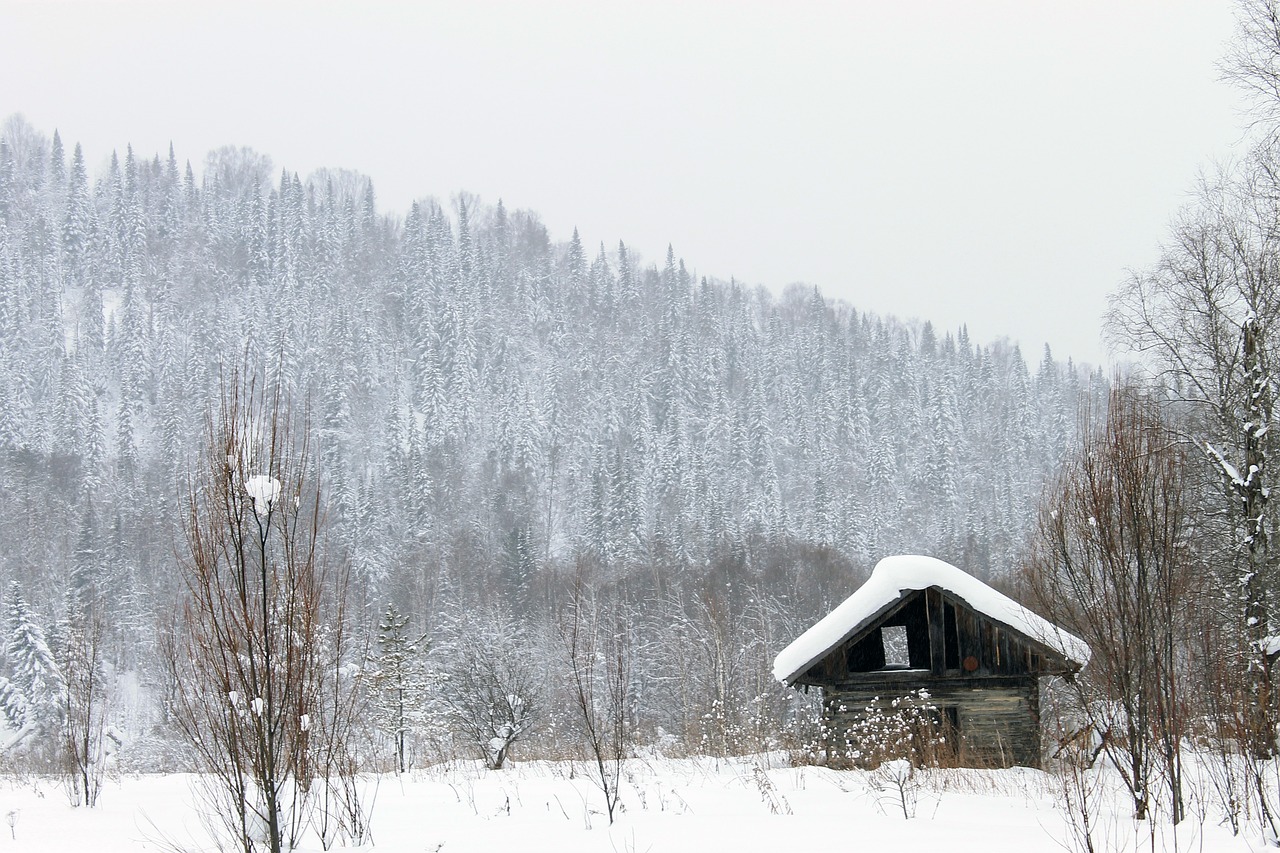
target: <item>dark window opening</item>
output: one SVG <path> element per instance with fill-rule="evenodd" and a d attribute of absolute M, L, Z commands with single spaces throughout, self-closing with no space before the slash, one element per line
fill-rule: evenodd
<path fill-rule="evenodd" d="M 848 672 L 872 672 L 884 668 L 885 664 L 884 649 L 881 637 L 881 630 L 877 629 L 872 631 L 864 638 L 849 649 L 847 660 Z"/>
<path fill-rule="evenodd" d="M 930 640 L 924 593 L 919 593 L 877 628 L 871 630 L 860 640 L 848 647 L 845 662 L 849 673 L 865 673 L 888 669 L 930 669 Z"/>

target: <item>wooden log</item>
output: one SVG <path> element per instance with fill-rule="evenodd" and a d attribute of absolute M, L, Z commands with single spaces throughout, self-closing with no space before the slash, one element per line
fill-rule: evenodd
<path fill-rule="evenodd" d="M 941 591 L 936 587 L 931 587 L 926 590 L 925 597 L 930 655 L 930 671 L 935 676 L 941 676 L 945 674 L 945 646 L 946 640 L 944 603 Z"/>
<path fill-rule="evenodd" d="M 880 678 L 859 680 L 830 689 L 826 706 L 829 727 L 838 732 L 855 731 L 868 706 L 875 705 L 887 711 L 893 699 L 923 687 L 929 691 L 931 704 L 939 709 L 941 718 L 953 718 L 956 724 L 961 763 L 965 766 L 984 767 L 1018 765 L 1038 767 L 1040 736 L 1038 713 L 1038 684 L 1033 676 L 971 678 L 959 675 L 937 679 L 922 671 L 887 674 Z"/>
<path fill-rule="evenodd" d="M 957 608 L 956 613 L 959 652 L 962 668 L 968 675 L 979 675 L 984 672 L 982 659 L 981 638 L 980 633 L 981 629 L 979 620 L 973 612 L 964 608 Z M 971 657 L 976 666 L 971 669 L 963 666 L 963 662 Z"/>

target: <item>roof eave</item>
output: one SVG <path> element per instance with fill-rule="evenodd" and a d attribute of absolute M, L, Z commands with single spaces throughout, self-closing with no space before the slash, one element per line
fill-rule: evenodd
<path fill-rule="evenodd" d="M 815 665 L 846 643 L 858 639 L 873 628 L 877 622 L 890 616 L 895 609 L 903 605 L 912 595 L 936 588 L 943 596 L 988 620 L 1002 630 L 1018 638 L 1037 649 L 1043 655 L 1047 654 L 1063 661 L 1066 665 L 1060 673 L 1040 673 L 1044 675 L 1065 674 L 1076 674 L 1088 663 L 1073 659 L 1070 655 L 1039 640 L 974 606 L 961 596 L 937 584 L 921 588 L 909 588 L 900 590 L 899 596 L 856 624 L 839 639 L 784 678 L 778 677 L 779 681 L 788 686 L 809 685 L 820 686 L 820 682 L 800 680 Z"/>

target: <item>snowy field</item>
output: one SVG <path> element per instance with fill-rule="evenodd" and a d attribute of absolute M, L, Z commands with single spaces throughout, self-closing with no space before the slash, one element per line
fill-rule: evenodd
<path fill-rule="evenodd" d="M 1052 775 L 1025 769 L 997 771 L 934 771 L 914 778 L 907 793 L 915 796 L 914 817 L 905 820 L 897 788 L 881 786 L 888 774 L 787 767 L 781 758 L 634 760 L 628 763 L 622 794 L 624 811 L 610 827 L 602 799 L 582 764 L 531 762 L 490 773 L 468 763 L 369 780 L 369 794 L 377 794 L 372 823 L 372 849 L 389 853 L 522 851 L 556 853 L 579 851 L 782 851 L 825 848 L 846 838 L 858 850 L 1028 851 L 1081 849 L 1062 812 L 1060 789 Z M 95 810 L 71 808 L 57 780 L 7 778 L 0 785 L 0 851 L 200 851 L 216 849 L 203 828 L 188 776 L 124 776 L 109 781 Z M 1157 823 L 1153 842 L 1150 824 L 1137 825 L 1127 817 L 1122 796 L 1102 797 L 1093 840 L 1097 851 L 1150 850 L 1206 851 L 1262 849 L 1259 836 L 1236 836 L 1196 808 L 1176 833 Z M 306 851 L 322 849 L 308 840 Z"/>

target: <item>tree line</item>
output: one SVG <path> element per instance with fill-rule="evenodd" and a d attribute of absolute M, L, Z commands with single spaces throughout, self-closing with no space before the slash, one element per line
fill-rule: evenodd
<path fill-rule="evenodd" d="M 1280 10 L 1274 0 L 1242 0 L 1241 33 L 1224 69 L 1257 97 L 1256 144 L 1245 158 L 1204 179 L 1152 268 L 1135 272 L 1113 295 L 1106 331 L 1136 362 L 1113 378 L 1041 357 L 1033 372 L 1016 346 L 866 314 L 800 285 L 779 295 L 694 274 L 670 247 L 663 262 L 648 265 L 626 244 L 589 251 L 577 232 L 556 244 L 534 215 L 460 195 L 447 206 L 423 198 L 401 218 L 377 211 L 372 183 L 356 173 L 326 169 L 303 180 L 247 148 L 213 151 L 199 177 L 175 157 L 114 156 L 92 183 L 83 154 L 11 117 L 0 135 L 0 563 L 9 616 L 0 688 L 5 761 L 62 770 L 72 802 L 94 804 L 108 763 L 203 769 L 223 840 L 244 850 L 285 848 L 313 830 L 323 844 L 368 840 L 361 774 L 470 756 L 496 771 L 514 752 L 585 759 L 611 820 L 622 799 L 622 760 L 641 742 L 669 752 L 726 754 L 809 744 L 813 709 L 772 682 L 765 665 L 785 642 L 855 588 L 876 557 L 908 550 L 936 554 L 989 581 L 1019 588 L 1040 612 L 1089 641 L 1094 657 L 1080 676 L 1048 690 L 1049 754 L 1059 761 L 1083 849 L 1091 848 L 1099 760 L 1120 776 L 1139 820 L 1181 821 L 1210 802 L 1233 827 L 1280 839 L 1280 697 L 1272 421 L 1280 330 L 1280 174 L 1274 81 L 1280 77 Z"/>
<path fill-rule="evenodd" d="M 1075 760 L 1115 767 L 1132 797 L 1135 818 L 1159 816 L 1176 825 L 1206 801 L 1236 831 L 1258 831 L 1273 845 L 1280 836 L 1280 688 L 1276 506 L 1270 499 L 1275 479 L 1275 367 L 1280 350 L 1280 141 L 1275 80 L 1280 79 L 1280 6 L 1273 0 L 1241 0 L 1237 36 L 1221 67 L 1225 77 L 1245 89 L 1254 108 L 1247 154 L 1202 176 L 1190 203 L 1177 215 L 1154 266 L 1132 272 L 1113 294 L 1105 328 L 1116 349 L 1134 360 L 1115 382 L 1106 402 L 1082 411 L 1080 439 L 1043 495 L 1020 575 L 1023 589 L 1038 609 L 1087 640 L 1095 652 L 1089 666 L 1060 695 L 1055 753 L 1066 760 L 1082 848 L 1092 850 L 1090 790 Z"/>
<path fill-rule="evenodd" d="M 114 678 L 137 679 L 150 700 L 112 709 L 121 739 L 139 751 L 167 755 L 158 739 L 174 685 L 155 661 L 165 619 L 183 592 L 173 556 L 184 522 L 183 496 L 231 365 L 244 365 L 306 414 L 325 494 L 328 544 L 351 566 L 354 624 L 369 637 L 391 604 L 440 657 L 465 655 L 460 636 L 500 634 L 524 652 L 554 645 L 561 604 L 577 585 L 628 611 L 628 629 L 647 650 L 632 676 L 644 698 L 632 712 L 656 736 L 698 745 L 707 717 L 737 720 L 770 686 L 765 662 L 782 642 L 851 591 L 878 556 L 903 550 L 936 553 L 987 579 L 1009 575 L 1040 489 L 1069 443 L 1079 402 L 1105 393 L 1106 378 L 1044 356 L 1029 366 L 1017 346 L 863 313 L 801 285 L 780 294 L 695 274 L 671 249 L 654 265 L 623 243 L 590 249 L 576 232 L 556 243 L 534 214 L 460 195 L 447 205 L 423 198 L 401 217 L 378 210 L 371 181 L 355 172 L 324 169 L 303 180 L 247 148 L 215 150 L 197 171 L 175 155 L 112 154 L 95 175 L 84 151 L 12 117 L 0 133 L 0 579 L 16 587 L 30 620 L 48 630 L 52 655 L 67 654 L 61 626 L 93 601 L 106 599 L 97 642 Z"/>

